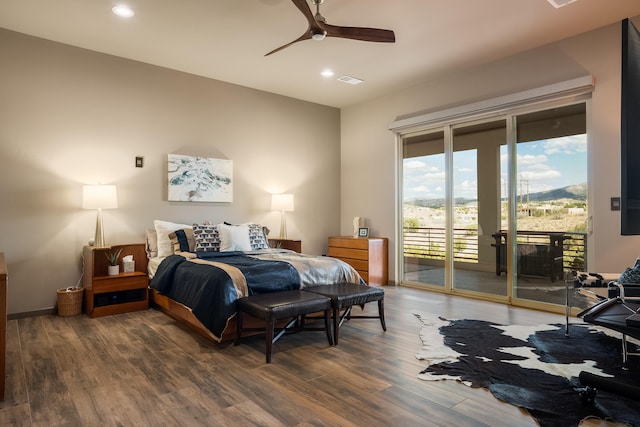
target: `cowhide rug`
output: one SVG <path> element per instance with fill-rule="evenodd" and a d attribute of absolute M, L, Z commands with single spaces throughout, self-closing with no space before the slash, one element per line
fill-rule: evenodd
<path fill-rule="evenodd" d="M 578 390 L 583 387 L 578 378 L 579 372 L 584 371 L 640 385 L 640 356 L 630 356 L 627 370 L 623 370 L 620 338 L 585 324 L 571 324 L 569 337 L 565 337 L 563 324 L 531 326 L 502 325 L 476 320 L 446 320 L 430 314 L 415 314 L 425 324 L 421 331 L 423 350 L 415 356 L 428 362 L 428 367 L 417 376 L 422 380 L 454 379 L 472 387 L 483 387 L 489 389 L 496 398 L 525 409 L 543 426 L 576 426 L 586 417 L 594 417 L 640 426 L 640 402 L 599 389 L 593 404 L 584 403 Z M 632 343 L 629 350 L 638 351 Z"/>

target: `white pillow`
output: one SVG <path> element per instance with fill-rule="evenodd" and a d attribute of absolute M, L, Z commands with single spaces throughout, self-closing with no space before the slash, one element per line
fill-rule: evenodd
<path fill-rule="evenodd" d="M 249 227 L 246 225 L 227 225 L 221 222 L 218 226 L 221 244 L 220 247 L 220 251 L 224 252 L 229 251 L 251 251 L 252 249 L 249 234 Z"/>
<path fill-rule="evenodd" d="M 156 230 L 157 235 L 158 257 L 165 257 L 174 254 L 173 245 L 168 235 L 172 232 L 181 229 L 192 229 L 192 226 L 184 224 L 180 224 L 164 221 L 158 220 L 154 220 L 154 226 Z"/>

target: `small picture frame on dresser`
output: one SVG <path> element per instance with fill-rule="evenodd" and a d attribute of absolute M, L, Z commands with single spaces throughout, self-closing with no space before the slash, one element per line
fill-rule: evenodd
<path fill-rule="evenodd" d="M 364 227 L 360 227 L 358 231 L 358 237 L 364 238 L 368 238 L 369 236 L 369 228 Z"/>

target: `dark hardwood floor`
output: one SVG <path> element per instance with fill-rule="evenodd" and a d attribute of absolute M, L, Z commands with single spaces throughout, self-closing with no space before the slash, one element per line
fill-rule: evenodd
<path fill-rule="evenodd" d="M 263 336 L 247 338 L 238 346 L 213 344 L 155 310 L 96 318 L 44 316 L 13 320 L 8 323 L 6 399 L 0 405 L 0 425 L 7 426 L 254 426 L 406 426 L 536 426 L 536 422 L 521 410 L 497 400 L 486 390 L 473 389 L 451 381 L 428 382 L 417 379 L 417 375 L 425 364 L 414 357 L 421 347 L 419 336 L 421 324 L 413 312 L 428 312 L 451 318 L 472 318 L 508 323 L 533 324 L 564 321 L 562 316 L 457 297 L 450 297 L 408 288 L 387 287 L 385 303 L 388 331 L 383 332 L 378 319 L 353 319 L 341 328 L 339 346 L 330 348 L 323 332 L 308 332 L 285 336 L 275 344 L 272 364 L 265 364 Z M 365 310 L 375 313 L 377 304 L 369 304 Z M 597 421 L 587 425 L 606 425 Z"/>

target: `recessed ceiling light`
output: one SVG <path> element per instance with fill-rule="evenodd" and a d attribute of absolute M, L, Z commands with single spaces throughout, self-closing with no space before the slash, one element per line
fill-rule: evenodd
<path fill-rule="evenodd" d="M 342 82 L 354 85 L 355 85 L 365 82 L 361 79 L 345 75 L 343 76 L 338 78 L 337 80 Z"/>
<path fill-rule="evenodd" d="M 121 17 L 130 17 L 134 16 L 134 13 L 132 9 L 125 5 L 117 5 L 112 8 L 112 12 L 117 15 Z"/>
<path fill-rule="evenodd" d="M 565 6 L 578 0 L 547 0 L 553 7 L 558 8 Z"/>
<path fill-rule="evenodd" d="M 329 69 L 326 69 L 322 71 L 321 74 L 323 77 L 330 77 L 334 76 L 334 72 L 333 71 Z"/>

